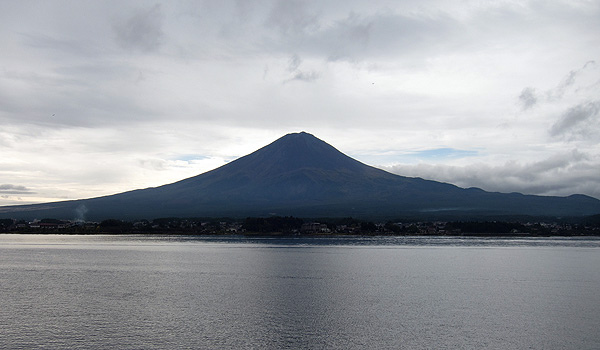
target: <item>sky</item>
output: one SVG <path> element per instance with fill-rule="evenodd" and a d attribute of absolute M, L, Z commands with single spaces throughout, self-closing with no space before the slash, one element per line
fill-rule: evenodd
<path fill-rule="evenodd" d="M 492 191 L 565 196 L 578 193 L 600 198 L 600 1 L 514 1 L 434 0 L 402 1 L 226 1 L 0 1 L 0 205 L 25 204 L 94 197 L 170 183 L 211 170 L 266 145 L 287 133 L 307 131 L 361 162 L 401 175 L 424 178 Z"/>

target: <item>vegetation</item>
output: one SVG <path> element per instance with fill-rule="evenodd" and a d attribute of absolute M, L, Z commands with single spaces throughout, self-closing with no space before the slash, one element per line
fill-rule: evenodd
<path fill-rule="evenodd" d="M 243 230 L 247 232 L 268 233 L 280 232 L 283 233 L 295 233 L 300 231 L 304 222 L 304 220 L 300 218 L 290 217 L 284 217 L 274 216 L 265 218 L 253 217 L 249 217 L 245 219 L 242 226 Z"/>
<path fill-rule="evenodd" d="M 128 221 L 109 219 L 98 222 L 73 222 L 48 218 L 31 222 L 11 219 L 0 219 L 0 233 L 31 233 L 40 234 L 49 233 L 72 234 L 183 234 L 196 235 L 219 234 L 275 234 L 298 235 L 302 234 L 375 235 L 443 235 L 462 236 L 469 235 L 492 236 L 547 236 L 554 235 L 559 236 L 600 235 L 600 222 L 596 216 L 581 220 L 579 223 L 567 222 L 482 221 L 452 221 L 448 222 L 392 221 L 381 223 L 370 221 L 363 221 L 352 218 L 325 218 L 311 219 L 288 216 L 272 216 L 268 217 L 248 217 L 242 220 L 227 218 L 184 218 L 172 217 L 149 220 Z"/>

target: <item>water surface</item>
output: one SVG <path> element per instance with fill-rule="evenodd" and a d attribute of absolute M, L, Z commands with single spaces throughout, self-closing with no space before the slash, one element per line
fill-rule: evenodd
<path fill-rule="evenodd" d="M 15 349 L 69 348 L 83 349 L 282 348 L 334 349 L 387 348 L 425 349 L 464 348 L 519 349 L 592 349 L 600 346 L 597 328 L 600 323 L 600 240 L 595 238 L 509 238 L 411 237 L 352 237 L 276 238 L 160 236 L 56 236 L 0 235 L 0 348 Z"/>

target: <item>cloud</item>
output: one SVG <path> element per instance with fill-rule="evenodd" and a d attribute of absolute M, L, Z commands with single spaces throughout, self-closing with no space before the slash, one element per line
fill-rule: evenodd
<path fill-rule="evenodd" d="M 567 90 L 575 84 L 578 77 L 583 73 L 589 68 L 593 68 L 596 64 L 595 61 L 588 61 L 580 68 L 575 70 L 571 70 L 555 88 L 550 90 L 546 92 L 547 98 L 550 100 L 557 100 L 562 98 Z"/>
<path fill-rule="evenodd" d="M 297 71 L 302 62 L 302 59 L 296 54 L 295 54 L 291 56 L 288 62 L 288 71 L 292 72 Z"/>
<path fill-rule="evenodd" d="M 317 72 L 313 71 L 307 72 L 297 71 L 292 78 L 287 81 L 298 81 L 311 82 L 317 80 L 320 76 L 321 75 Z"/>
<path fill-rule="evenodd" d="M 30 189 L 24 186 L 19 185 L 7 184 L 0 184 L 0 193 L 7 194 L 31 194 L 35 193 Z"/>
<path fill-rule="evenodd" d="M 375 22 L 382 21 L 382 18 L 372 17 L 374 18 L 364 18 L 355 13 L 350 13 L 347 18 L 336 22 L 329 30 L 328 36 L 331 41 L 330 51 L 328 57 L 330 61 L 342 60 L 346 59 L 353 60 L 364 56 L 368 49 L 373 28 Z"/>
<path fill-rule="evenodd" d="M 515 160 L 496 165 L 481 163 L 474 163 L 462 166 L 439 164 L 401 164 L 382 168 L 393 173 L 405 176 L 412 176 L 455 184 L 462 187 L 478 187 L 487 191 L 510 192 L 518 192 L 526 194 L 555 195 L 564 196 L 581 193 L 600 198 L 600 165 L 593 155 L 575 149 L 570 151 L 553 155 L 538 161 L 524 162 Z"/>
<path fill-rule="evenodd" d="M 433 159 L 447 159 L 449 158 L 453 159 L 465 157 L 470 157 L 478 155 L 476 151 L 463 150 L 450 148 L 440 148 L 436 149 L 426 150 L 414 152 L 414 156 L 418 158 Z"/>
<path fill-rule="evenodd" d="M 597 64 L 591 60 L 579 68 L 570 70 L 556 86 L 541 92 L 532 87 L 525 87 L 519 96 L 519 102 L 522 111 L 527 112 L 529 118 L 544 118 L 545 123 L 550 115 L 554 121 L 547 129 L 547 134 L 557 140 L 569 141 L 586 140 L 590 141 L 600 134 L 598 118 L 600 111 L 600 101 L 598 97 L 600 90 L 600 81 L 598 75 Z M 556 115 L 557 111 L 563 110 Z M 532 107 L 536 107 L 535 112 Z"/>
<path fill-rule="evenodd" d="M 88 43 L 83 42 L 78 39 L 58 38 L 46 33 L 19 33 L 24 45 L 28 46 L 35 49 L 49 50 L 51 51 L 60 52 L 69 55 L 79 55 L 88 57 L 99 53 L 98 49 Z"/>
<path fill-rule="evenodd" d="M 280 34 L 284 37 L 297 36 L 309 32 L 311 32 L 319 28 L 319 16 L 308 7 L 307 2 L 295 0 L 288 0 L 284 1 L 277 1 L 270 11 L 265 24 L 269 27 L 277 29 Z"/>
<path fill-rule="evenodd" d="M 150 8 L 139 10 L 126 20 L 115 23 L 113 27 L 115 32 L 117 41 L 123 48 L 142 51 L 143 52 L 149 52 L 157 50 L 160 46 L 163 33 L 162 27 L 163 17 L 160 3 Z"/>
<path fill-rule="evenodd" d="M 346 16 L 332 20 L 317 31 L 309 33 L 305 38 L 293 42 L 293 44 L 302 47 L 304 51 L 324 57 L 329 61 L 344 61 L 356 63 L 376 59 L 391 57 L 416 64 L 425 64 L 414 59 L 424 54 L 434 56 L 449 48 L 461 46 L 463 39 L 459 34 L 465 30 L 455 19 L 443 14 L 430 14 L 424 15 L 415 13 L 409 14 L 383 10 L 370 13 L 362 13 L 350 12 Z"/>
<path fill-rule="evenodd" d="M 524 88 L 519 96 L 519 100 L 522 106 L 522 110 L 526 110 L 533 107 L 538 101 L 538 98 L 535 89 L 530 87 L 525 87 L 527 88 Z"/>
<path fill-rule="evenodd" d="M 306 71 L 300 70 L 300 66 L 303 62 L 301 58 L 297 54 L 293 54 L 288 61 L 287 71 L 291 73 L 291 77 L 285 80 L 284 83 L 292 81 L 296 81 L 311 82 L 317 80 L 320 76 L 319 72 L 313 71 Z"/>
<path fill-rule="evenodd" d="M 569 71 L 563 78 L 558 85 L 541 93 L 539 93 L 534 87 L 528 87 L 524 88 L 518 98 L 523 111 L 529 109 L 540 103 L 548 103 L 560 101 L 565 97 L 565 94 L 571 90 L 578 90 L 582 88 L 591 88 L 588 86 L 579 86 L 578 79 L 593 75 L 592 69 L 596 67 L 595 61 L 588 61 L 580 68 Z"/>
<path fill-rule="evenodd" d="M 549 132 L 553 136 L 559 136 L 567 134 L 573 135 L 586 133 L 588 130 L 585 126 L 595 122 L 594 118 L 597 116 L 600 110 L 600 100 L 596 101 L 586 102 L 573 107 L 569 108 L 551 128 Z"/>

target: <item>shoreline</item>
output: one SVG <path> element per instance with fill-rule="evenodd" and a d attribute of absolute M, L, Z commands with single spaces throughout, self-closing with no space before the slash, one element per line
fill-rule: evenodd
<path fill-rule="evenodd" d="M 352 233 L 346 234 L 341 233 L 327 234 L 318 233 L 312 234 L 302 234 L 275 232 L 273 233 L 196 233 L 174 232 L 155 232 L 151 233 L 143 232 L 0 232 L 0 235 L 48 236 L 52 235 L 65 236 L 153 236 L 206 237 L 229 237 L 252 238 L 370 238 L 394 238 L 403 237 L 426 238 L 496 238 L 500 239 L 507 238 L 573 238 L 600 237 L 600 233 L 596 234 L 573 234 L 569 235 L 563 234 L 539 234 L 517 233 L 474 233 L 452 234 L 361 234 Z"/>

